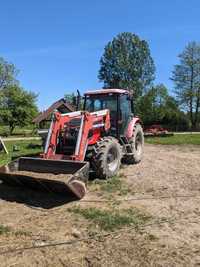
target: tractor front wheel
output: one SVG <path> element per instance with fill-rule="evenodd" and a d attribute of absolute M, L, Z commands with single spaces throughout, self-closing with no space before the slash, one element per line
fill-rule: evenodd
<path fill-rule="evenodd" d="M 91 159 L 91 165 L 96 177 L 102 179 L 106 179 L 116 175 L 118 173 L 121 163 L 122 154 L 121 147 L 117 139 L 113 137 L 104 137 L 96 144 L 93 151 L 93 155 Z"/>

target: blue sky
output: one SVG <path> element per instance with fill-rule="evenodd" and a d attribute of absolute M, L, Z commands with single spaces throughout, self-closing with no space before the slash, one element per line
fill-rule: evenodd
<path fill-rule="evenodd" d="M 102 86 L 97 77 L 99 66 L 99 61 L 106 43 L 119 33 L 125 31 L 129 31 L 137 34 L 148 42 L 156 65 L 156 83 L 163 83 L 172 91 L 173 85 L 169 78 L 174 65 L 178 61 L 177 56 L 189 41 L 200 41 L 200 0 L 194 0 L 109 0 L 75 0 L 71 1 L 65 0 L 20 0 L 16 1 L 10 0 L 0 0 L 0 56 L 15 64 L 20 71 L 18 78 L 24 88 L 39 93 L 38 102 L 39 108 L 43 109 L 62 96 L 78 88 L 83 92 L 87 89 L 96 89 Z"/>

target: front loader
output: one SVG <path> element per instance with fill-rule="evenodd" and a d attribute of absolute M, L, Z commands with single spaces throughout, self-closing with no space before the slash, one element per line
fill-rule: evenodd
<path fill-rule="evenodd" d="M 22 157 L 0 168 L 0 180 L 9 184 L 41 190 L 49 191 L 58 194 L 66 194 L 70 192 L 76 197 L 80 199 L 86 194 L 86 188 L 85 184 L 91 171 L 97 178 L 106 179 L 112 177 L 118 173 L 122 160 L 128 164 L 139 163 L 142 157 L 144 140 L 140 118 L 133 116 L 133 104 L 132 97 L 127 90 L 117 89 L 103 89 L 85 93 L 84 100 L 84 110 L 63 114 L 55 111 L 53 115 L 46 142 L 44 152 L 37 157 Z"/>

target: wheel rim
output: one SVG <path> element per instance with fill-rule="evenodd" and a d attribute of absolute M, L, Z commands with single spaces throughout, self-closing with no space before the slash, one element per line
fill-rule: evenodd
<path fill-rule="evenodd" d="M 118 163 L 118 153 L 116 149 L 112 148 L 108 151 L 107 160 L 107 164 L 110 171 L 113 172 L 117 169 Z"/>
<path fill-rule="evenodd" d="M 136 137 L 135 144 L 135 149 L 138 155 L 140 155 L 142 152 L 142 135 L 138 133 Z"/>

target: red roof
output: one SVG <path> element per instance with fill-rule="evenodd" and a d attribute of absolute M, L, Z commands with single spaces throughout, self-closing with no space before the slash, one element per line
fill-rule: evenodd
<path fill-rule="evenodd" d="M 103 94 L 113 93 L 120 94 L 129 94 L 129 91 L 124 89 L 101 89 L 99 90 L 89 91 L 84 94 L 84 95 L 88 95 Z"/>

